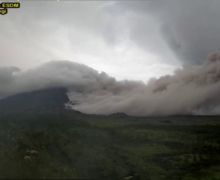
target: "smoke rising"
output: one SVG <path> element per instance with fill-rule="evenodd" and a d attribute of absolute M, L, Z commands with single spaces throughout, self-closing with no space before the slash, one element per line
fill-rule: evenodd
<path fill-rule="evenodd" d="M 108 114 L 122 112 L 131 115 L 139 116 L 156 115 L 203 114 L 220 114 L 220 97 L 218 96 L 220 87 L 220 54 L 214 53 L 209 55 L 209 60 L 201 65 L 186 66 L 176 71 L 174 75 L 170 75 L 164 76 L 158 79 L 151 79 L 149 83 L 145 84 L 141 82 L 133 81 L 118 81 L 104 73 L 100 73 L 93 69 L 87 66 L 67 61 L 53 61 L 33 69 L 22 71 L 14 67 L 0 68 L 0 97 L 3 98 L 18 93 L 42 89 L 57 87 L 64 87 L 68 89 L 68 95 L 70 102 L 66 106 L 85 113 L 98 114 Z"/>

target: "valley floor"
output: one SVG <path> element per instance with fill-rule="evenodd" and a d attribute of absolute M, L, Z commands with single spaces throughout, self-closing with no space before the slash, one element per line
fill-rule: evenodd
<path fill-rule="evenodd" d="M 220 180 L 220 117 L 193 117 L 188 116 L 174 117 L 153 117 L 143 118 L 131 117 L 121 114 L 106 116 L 84 115 L 77 112 L 64 111 L 59 113 L 29 113 L 4 115 L 0 117 L 0 178 L 29 178 L 74 179 L 139 180 Z"/>

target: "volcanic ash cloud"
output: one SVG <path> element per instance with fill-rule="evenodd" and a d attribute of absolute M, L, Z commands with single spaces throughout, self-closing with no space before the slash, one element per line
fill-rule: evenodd
<path fill-rule="evenodd" d="M 174 75 L 170 75 L 164 76 L 158 79 L 151 79 L 147 85 L 141 82 L 133 81 L 118 81 L 104 73 L 100 73 L 93 69 L 87 66 L 67 61 L 53 61 L 36 68 L 26 71 L 22 71 L 14 67 L 0 68 L 0 98 L 23 92 L 59 87 L 65 87 L 68 91 L 68 95 L 70 102 L 65 106 L 84 113 L 95 114 L 110 114 L 119 112 L 137 116 L 160 115 L 209 114 L 220 114 L 220 98 L 219 94 L 220 86 L 220 54 L 214 53 L 209 56 L 209 60 L 201 65 L 188 66 L 177 70 Z"/>
<path fill-rule="evenodd" d="M 108 114 L 120 112 L 123 112 L 130 115 L 140 116 L 155 115 L 161 115 L 208 114 L 220 114 L 220 99 L 219 95 L 220 85 L 220 55 L 215 53 L 209 56 L 209 61 L 201 65 L 185 67 L 176 71 L 174 75 L 170 76 L 164 76 L 158 79 L 153 79 L 146 85 L 137 82 L 121 81 L 123 82 L 110 81 L 106 82 L 104 77 L 102 84 L 101 82 L 98 88 L 85 93 L 73 91 L 68 94 L 74 104 L 72 107 L 77 110 L 87 113 L 98 114 Z"/>

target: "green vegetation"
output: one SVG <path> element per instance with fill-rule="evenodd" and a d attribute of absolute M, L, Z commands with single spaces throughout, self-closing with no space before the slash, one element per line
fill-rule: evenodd
<path fill-rule="evenodd" d="M 55 178 L 60 179 L 75 178 L 100 179 L 149 180 L 179 180 L 193 180 L 197 179 L 204 180 L 215 180 L 220 179 L 220 124 L 217 117 L 190 117 L 142 118 L 130 117 L 118 114 L 110 116 L 106 116 L 84 115 L 78 112 L 64 111 L 57 113 L 46 112 L 44 113 L 20 113 L 1 116 L 0 121 L 0 178 Z"/>

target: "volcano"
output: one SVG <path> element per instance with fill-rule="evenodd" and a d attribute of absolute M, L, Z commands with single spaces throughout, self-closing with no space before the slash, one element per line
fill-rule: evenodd
<path fill-rule="evenodd" d="M 0 113 L 3 114 L 19 113 L 38 112 L 59 112 L 64 110 L 65 108 L 65 104 L 69 101 L 67 96 L 66 94 L 67 90 L 64 88 L 49 88 L 51 89 L 46 89 L 29 92 L 22 93 L 11 96 L 5 98 L 0 100 Z"/>

